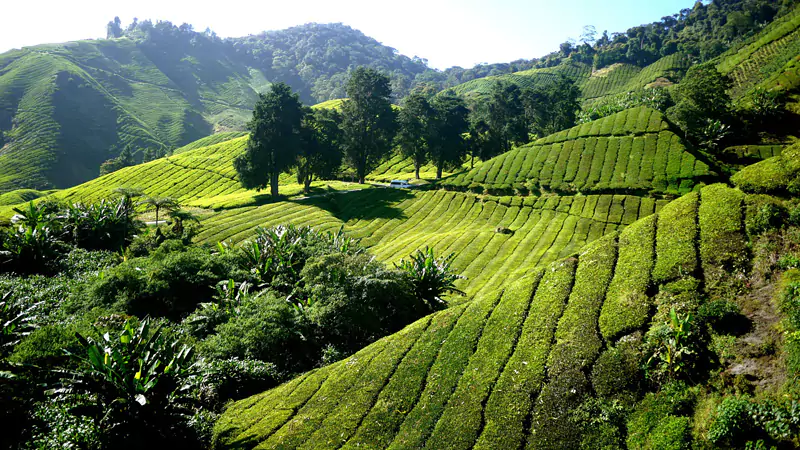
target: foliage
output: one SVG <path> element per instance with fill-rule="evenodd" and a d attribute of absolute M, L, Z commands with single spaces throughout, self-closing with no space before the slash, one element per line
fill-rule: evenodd
<path fill-rule="evenodd" d="M 435 97 L 432 103 L 432 116 L 429 121 L 430 135 L 427 140 L 430 160 L 436 168 L 436 178 L 441 180 L 444 169 L 458 168 L 461 164 L 467 149 L 462 135 L 468 131 L 468 111 L 462 98 L 446 94 Z"/>
<path fill-rule="evenodd" d="M 205 405 L 220 406 L 231 400 L 237 400 L 258 393 L 275 386 L 282 377 L 273 364 L 255 360 L 244 360 L 234 358 L 222 360 L 199 360 L 197 369 L 200 374 L 193 382 L 201 400 Z"/>
<path fill-rule="evenodd" d="M 660 87 L 654 87 L 652 88 L 645 88 L 635 91 L 631 91 L 624 94 L 606 97 L 597 102 L 592 103 L 590 107 L 585 107 L 577 114 L 577 124 L 586 123 L 632 108 L 643 106 L 656 110 L 663 113 L 673 105 L 672 97 L 667 89 Z"/>
<path fill-rule="evenodd" d="M 179 442 L 186 437 L 182 428 L 189 399 L 187 392 L 189 379 L 193 374 L 193 352 L 191 348 L 169 338 L 162 324 L 156 324 L 147 319 L 138 324 L 132 320 L 127 320 L 120 331 L 103 333 L 96 329 L 94 335 L 85 336 L 77 335 L 83 350 L 70 355 L 78 364 L 77 369 L 64 371 L 64 386 L 54 391 L 80 402 L 93 398 L 82 409 L 100 429 L 107 444 L 129 448 L 135 447 L 136 443 Z"/>
<path fill-rule="evenodd" d="M 675 380 L 691 374 L 691 361 L 697 350 L 693 348 L 695 344 L 693 335 L 695 332 L 693 328 L 694 317 L 690 312 L 684 315 L 677 313 L 674 307 L 669 311 L 669 322 L 662 324 L 657 324 L 648 331 L 646 338 L 646 344 L 650 349 L 651 354 L 646 365 L 651 368 L 648 377 L 657 380 Z"/>
<path fill-rule="evenodd" d="M 86 289 L 85 298 L 75 299 L 71 306 L 80 310 L 102 305 L 113 306 L 127 313 L 143 317 L 147 315 L 177 319 L 195 309 L 198 304 L 210 300 L 215 292 L 214 286 L 220 281 L 232 278 L 246 280 L 247 273 L 238 268 L 236 261 L 231 256 L 213 255 L 210 251 L 197 247 L 186 248 L 180 241 L 166 241 L 147 258 L 132 258 L 107 271 L 104 276 L 93 281 Z"/>
<path fill-rule="evenodd" d="M 342 116 L 343 148 L 349 165 L 355 170 L 359 183 L 364 184 L 366 175 L 374 169 L 382 158 L 388 153 L 396 131 L 396 122 L 395 113 L 390 104 L 391 89 L 389 85 L 389 78 L 374 69 L 361 66 L 353 71 L 347 84 L 347 99 L 342 104 L 341 110 Z"/>
<path fill-rule="evenodd" d="M 130 197 L 124 196 L 110 201 L 102 200 L 98 203 L 90 204 L 75 203 L 67 206 L 59 218 L 61 220 L 64 231 L 71 243 L 80 248 L 91 250 L 120 250 L 128 246 L 142 225 L 136 220 L 132 202 Z"/>
<path fill-rule="evenodd" d="M 4 294 L 0 300 L 0 357 L 5 357 L 14 346 L 24 337 L 30 334 L 33 329 L 35 329 L 34 323 L 37 318 L 34 314 L 41 303 L 35 303 L 29 306 L 23 306 L 13 301 L 11 296 L 12 292 L 10 291 Z"/>
<path fill-rule="evenodd" d="M 252 119 L 247 125 L 250 135 L 245 153 L 234 159 L 234 166 L 244 187 L 250 189 L 255 188 L 260 190 L 269 185 L 272 198 L 278 198 L 278 178 L 281 173 L 286 172 L 296 164 L 297 150 L 302 145 L 301 129 L 304 112 L 298 96 L 289 86 L 283 83 L 276 83 L 271 86 L 271 91 L 266 94 L 260 94 L 254 109 Z"/>
<path fill-rule="evenodd" d="M 77 416 L 71 413 L 71 408 L 75 406 L 72 402 L 56 399 L 57 400 L 38 403 L 33 412 L 33 417 L 36 421 L 31 437 L 27 444 L 31 448 L 62 448 L 101 449 L 101 432 L 91 418 L 83 416 Z"/>
<path fill-rule="evenodd" d="M 434 112 L 427 98 L 420 94 L 413 93 L 405 99 L 404 107 L 398 114 L 398 132 L 396 136 L 396 140 L 403 156 L 410 158 L 414 166 L 415 178 L 419 179 L 419 169 L 429 161 L 429 149 L 431 137 L 431 122 Z"/>
<path fill-rule="evenodd" d="M 732 103 L 731 97 L 727 92 L 732 86 L 731 80 L 720 73 L 713 65 L 704 64 L 691 67 L 685 77 L 679 85 L 676 92 L 677 96 L 676 105 L 670 109 L 669 113 L 689 137 L 693 138 L 700 144 L 708 148 L 716 149 L 728 130 Z"/>
<path fill-rule="evenodd" d="M 446 256 L 436 257 L 433 248 L 427 247 L 423 250 L 419 250 L 414 254 L 410 255 L 409 260 L 402 259 L 397 267 L 404 272 L 414 287 L 417 297 L 429 304 L 432 309 L 438 309 L 448 304 L 440 297 L 446 293 L 456 293 L 464 295 L 463 291 L 455 288 L 455 282 L 464 277 L 452 272 L 451 264 L 456 255 L 452 253 Z"/>
<path fill-rule="evenodd" d="M 322 179 L 332 179 L 342 164 L 341 139 L 341 131 L 339 127 L 342 118 L 337 111 L 333 109 L 318 108 L 306 114 L 301 130 L 303 141 L 298 153 L 297 170 L 297 182 L 303 185 L 304 192 L 308 194 L 311 184 L 315 178 Z"/>
<path fill-rule="evenodd" d="M 546 136 L 571 127 L 576 124 L 576 115 L 581 109 L 578 100 L 580 96 L 580 92 L 576 85 L 568 78 L 561 76 L 552 86 L 545 90 L 527 90 L 522 92 L 522 101 L 524 105 L 524 114 L 528 123 L 528 128 L 531 133 L 540 137 Z"/>

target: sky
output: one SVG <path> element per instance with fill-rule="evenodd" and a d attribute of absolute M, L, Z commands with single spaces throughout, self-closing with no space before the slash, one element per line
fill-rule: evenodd
<path fill-rule="evenodd" d="M 0 52 L 32 45 L 92 38 L 104 38 L 108 21 L 119 15 L 124 27 L 134 18 L 171 21 L 176 24 L 191 23 L 198 32 L 208 27 L 222 37 L 236 37 L 313 22 L 323 23 L 340 22 L 355 28 L 410 57 L 417 56 L 427 59 L 431 67 L 441 69 L 453 66 L 471 67 L 479 63 L 494 63 L 539 57 L 557 49 L 560 42 L 580 36 L 583 25 L 594 25 L 598 31 L 621 32 L 633 26 L 652 22 L 692 6 L 695 0 L 406 0 L 392 2 L 369 0 L 297 0 L 276 2 L 271 0 L 194 1 L 182 0 L 139 0 L 124 2 L 109 0 L 28 0 L 7 2 L 0 16 Z"/>

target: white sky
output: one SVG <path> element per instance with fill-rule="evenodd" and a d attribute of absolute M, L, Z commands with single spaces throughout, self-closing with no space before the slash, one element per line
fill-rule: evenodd
<path fill-rule="evenodd" d="M 538 57 L 553 51 L 568 38 L 578 36 L 583 25 L 592 24 L 599 31 L 624 31 L 629 27 L 654 21 L 693 5 L 694 0 L 571 0 L 563 1 L 541 0 L 403 0 L 390 2 L 361 0 L 324 1 L 320 0 L 270 1 L 235 0 L 231 1 L 141 0 L 128 2 L 93 0 L 58 1 L 48 0 L 7 0 L 0 14 L 0 52 L 24 46 L 89 38 L 104 38 L 106 23 L 118 15 L 126 26 L 133 18 L 171 21 L 176 24 L 190 22 L 199 32 L 209 27 L 222 37 L 241 36 L 313 22 L 341 22 L 351 26 L 406 55 L 427 58 L 432 67 L 444 68 L 456 65 L 471 67 L 477 63 L 508 62 L 517 59 Z"/>

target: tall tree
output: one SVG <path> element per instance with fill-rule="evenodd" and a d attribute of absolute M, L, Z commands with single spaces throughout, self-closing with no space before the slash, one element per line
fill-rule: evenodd
<path fill-rule="evenodd" d="M 113 18 L 115 19 L 107 24 L 107 37 L 108 39 L 121 37 L 123 32 L 121 25 L 121 21 L 118 16 Z"/>
<path fill-rule="evenodd" d="M 342 161 L 342 153 L 340 145 L 341 137 L 340 123 L 342 118 L 335 109 L 321 109 L 309 110 L 303 121 L 301 132 L 302 142 L 297 159 L 297 181 L 304 186 L 304 192 L 308 193 L 312 182 L 316 177 L 321 179 L 332 178 L 341 165 Z"/>
<path fill-rule="evenodd" d="M 575 83 L 566 77 L 562 76 L 551 86 L 545 90 L 525 90 L 522 95 L 525 112 L 525 116 L 530 132 L 539 136 L 545 136 L 574 126 L 576 122 L 576 115 L 580 108 L 579 98 L 580 92 Z"/>
<path fill-rule="evenodd" d="M 261 190 L 269 184 L 272 198 L 276 198 L 279 193 L 279 175 L 290 170 L 296 163 L 297 152 L 301 145 L 301 127 L 304 111 L 298 96 L 289 86 L 283 83 L 272 84 L 270 93 L 260 94 L 254 110 L 252 119 L 246 126 L 251 133 L 245 153 L 234 159 L 234 167 L 239 175 L 241 184 L 246 188 Z"/>
<path fill-rule="evenodd" d="M 396 130 L 396 116 L 390 104 L 391 91 L 389 78 L 374 69 L 359 66 L 353 72 L 347 84 L 346 92 L 349 98 L 343 102 L 341 109 L 344 152 L 350 165 L 355 169 L 359 183 L 364 183 L 366 175 L 378 165 L 383 157 L 390 152 L 392 143 Z"/>
<path fill-rule="evenodd" d="M 437 168 L 436 178 L 440 179 L 445 168 L 461 165 L 467 150 L 466 142 L 463 135 L 469 131 L 469 111 L 461 98 L 447 93 L 435 98 L 432 104 L 434 111 L 429 142 L 429 150 L 430 158 Z"/>
<path fill-rule="evenodd" d="M 415 178 L 419 179 L 420 168 L 428 162 L 429 154 L 429 140 L 431 121 L 434 111 L 425 96 L 420 93 L 413 93 L 407 97 L 403 108 L 398 115 L 398 124 L 397 143 L 404 157 L 412 159 L 415 170 Z"/>
<path fill-rule="evenodd" d="M 492 88 L 487 106 L 485 119 L 489 128 L 490 140 L 493 146 L 492 156 L 509 151 L 513 144 L 522 144 L 529 141 L 520 87 L 515 84 L 496 82 Z"/>

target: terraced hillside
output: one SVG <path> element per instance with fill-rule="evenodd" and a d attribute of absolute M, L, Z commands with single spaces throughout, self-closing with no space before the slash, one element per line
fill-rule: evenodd
<path fill-rule="evenodd" d="M 366 178 L 371 181 L 386 182 L 396 179 L 413 179 L 415 175 L 414 165 L 410 158 L 406 158 L 397 151 L 387 160 L 370 173 Z M 430 163 L 421 167 L 419 175 L 421 179 L 435 179 L 437 174 L 436 167 Z M 445 177 L 453 173 L 444 171 L 443 176 Z M 469 164 L 465 164 L 463 168 L 469 168 Z"/>
<path fill-rule="evenodd" d="M 439 255 L 455 252 L 454 269 L 467 277 L 458 284 L 469 295 L 493 291 L 520 274 L 572 253 L 582 246 L 654 212 L 666 201 L 619 195 L 480 198 L 471 194 L 441 191 L 413 192 L 381 189 L 363 191 L 300 201 L 274 203 L 258 207 L 227 210 L 203 219 L 203 230 L 197 239 L 211 244 L 222 241 L 237 243 L 254 236 L 256 227 L 291 223 L 332 231 L 342 228 L 350 236 L 360 239 L 378 259 L 388 262 L 398 262 L 420 248 L 431 245 Z"/>
<path fill-rule="evenodd" d="M 541 190 L 568 193 L 655 191 L 661 193 L 684 193 L 690 191 L 699 182 L 714 176 L 708 164 L 687 148 L 679 136 L 672 131 L 661 113 L 645 107 L 628 110 L 554 134 L 496 157 L 467 172 L 447 178 L 443 184 L 457 189 L 511 191 Z"/>
<path fill-rule="evenodd" d="M 4 131 L 3 149 L 0 153 L 0 192 L 21 188 L 69 187 L 97 176 L 101 162 L 117 155 L 125 145 L 132 145 L 137 154 L 145 148 L 173 148 L 209 135 L 214 131 L 240 127 L 249 116 L 257 94 L 269 85 L 261 74 L 233 62 L 218 52 L 206 52 L 178 63 L 164 52 L 158 53 L 124 38 L 115 40 L 81 41 L 58 45 L 38 46 L 0 56 L 0 131 Z"/>
<path fill-rule="evenodd" d="M 241 186 L 232 163 L 233 159 L 244 151 L 248 138 L 246 135 L 213 144 L 178 152 L 173 156 L 161 158 L 147 163 L 124 168 L 80 185 L 54 193 L 50 198 L 72 202 L 93 202 L 113 196 L 113 191 L 120 187 L 139 188 L 147 196 L 169 196 L 178 200 L 185 206 L 205 208 L 228 208 L 265 203 L 271 199 L 268 193 L 245 189 Z M 301 194 L 302 188 L 290 173 L 281 176 L 281 195 L 292 196 Z M 336 189 L 360 189 L 368 187 L 339 181 L 327 181 L 312 183 L 312 189 L 326 186 Z M 218 138 L 212 136 L 200 142 L 206 144 Z M 223 137 L 235 136 L 230 134 Z"/>
<path fill-rule="evenodd" d="M 614 429 L 602 429 L 599 436 L 586 436 L 571 420 L 571 414 L 596 398 L 609 401 L 639 380 L 638 366 L 629 371 L 625 350 L 642 346 L 640 331 L 646 329 L 656 307 L 667 310 L 683 301 L 679 293 L 702 289 L 703 281 L 714 278 L 715 268 L 746 255 L 746 238 L 743 230 L 744 194 L 723 185 L 711 185 L 668 204 L 661 211 L 601 239 L 544 268 L 531 268 L 519 280 L 478 295 L 473 301 L 435 313 L 335 364 L 305 374 L 279 387 L 230 405 L 215 427 L 216 449 L 317 448 L 446 448 L 450 449 L 549 448 L 575 448 L 596 437 L 614 446 Z M 676 412 L 669 423 L 689 424 L 691 419 Z"/>
<path fill-rule="evenodd" d="M 789 91 L 800 89 L 800 8 L 796 8 L 793 12 L 773 22 L 749 42 L 720 56 L 717 66 L 719 71 L 730 76 L 734 83 L 732 94 L 735 99 L 744 96 L 755 87 L 778 88 Z"/>
<path fill-rule="evenodd" d="M 589 65 L 572 61 L 571 60 L 558 66 L 544 69 L 535 69 L 473 80 L 451 88 L 454 93 L 468 97 L 488 94 L 496 81 L 518 84 L 521 88 L 545 89 L 557 80 L 562 75 L 574 81 L 581 90 L 582 98 L 586 101 L 643 88 L 655 82 L 662 84 L 670 84 L 678 81 L 682 72 L 688 68 L 691 60 L 679 54 L 674 54 L 663 58 L 644 68 L 629 64 L 617 63 L 594 72 Z"/>

